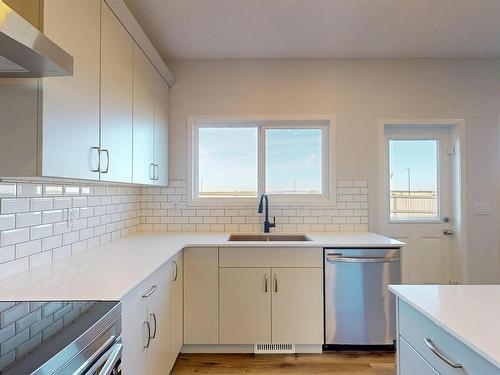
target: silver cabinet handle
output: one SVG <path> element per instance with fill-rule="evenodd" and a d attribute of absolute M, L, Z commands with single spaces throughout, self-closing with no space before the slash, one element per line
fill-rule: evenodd
<path fill-rule="evenodd" d="M 159 180 L 159 168 L 158 164 L 153 165 L 155 166 L 155 174 L 154 172 L 155 177 L 154 180 Z"/>
<path fill-rule="evenodd" d="M 274 290 L 276 294 L 278 291 L 278 278 L 276 273 L 274 276 L 274 285 L 275 287 Z"/>
<path fill-rule="evenodd" d="M 147 329 L 147 342 L 143 345 L 143 349 L 145 349 L 149 348 L 150 343 L 151 339 L 151 329 L 149 321 L 144 321 L 144 325 L 146 325 Z"/>
<path fill-rule="evenodd" d="M 152 163 L 150 164 L 149 165 L 149 178 L 150 180 L 154 180 L 155 179 L 154 176 L 154 164 Z M 152 173 L 153 170 L 153 175 Z"/>
<path fill-rule="evenodd" d="M 153 318 L 154 325 L 154 329 L 152 334 L 150 338 L 153 339 L 156 337 L 157 329 L 157 323 L 156 314 L 154 313 L 150 313 L 150 318 Z"/>
<path fill-rule="evenodd" d="M 177 261 L 173 261 L 173 265 L 175 268 L 174 267 L 175 271 L 173 281 L 177 281 L 178 275 L 178 266 L 176 262 Z"/>
<path fill-rule="evenodd" d="M 106 168 L 100 172 L 103 173 L 108 173 L 109 170 L 110 160 L 109 150 L 104 148 L 100 150 L 102 151 L 100 152 L 104 152 L 106 155 L 107 160 L 106 164 Z"/>
<path fill-rule="evenodd" d="M 146 298 L 152 295 L 157 289 L 157 285 L 153 285 L 146 293 L 141 296 L 144 298 Z"/>
<path fill-rule="evenodd" d="M 268 276 L 266 272 L 265 277 L 265 286 L 264 290 L 265 288 L 265 293 L 268 293 Z"/>
<path fill-rule="evenodd" d="M 424 340 L 428 348 L 439 358 L 450 366 L 454 368 L 463 368 L 462 364 L 458 363 L 455 362 L 449 359 L 445 356 L 436 348 L 431 339 L 432 338 L 425 338 Z"/>
<path fill-rule="evenodd" d="M 91 171 L 94 172 L 99 172 L 100 170 L 100 148 L 97 146 L 93 146 L 95 147 L 91 147 L 91 154 L 93 150 L 97 151 L 97 158 L 98 156 L 97 166 L 94 170 L 94 168 L 91 168 Z"/>

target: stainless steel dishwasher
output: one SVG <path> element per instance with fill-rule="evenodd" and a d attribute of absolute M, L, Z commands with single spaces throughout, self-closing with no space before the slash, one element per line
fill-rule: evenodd
<path fill-rule="evenodd" d="M 400 261 L 400 249 L 378 249 L 372 248 L 359 249 L 324 248 L 325 334 L 325 347 L 341 345 L 369 346 L 380 345 L 394 345 L 395 335 L 395 300 L 386 287 L 390 284 L 400 284 L 401 280 Z"/>

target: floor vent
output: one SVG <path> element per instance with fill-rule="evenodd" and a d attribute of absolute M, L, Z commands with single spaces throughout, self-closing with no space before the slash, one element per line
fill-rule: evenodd
<path fill-rule="evenodd" d="M 295 344 L 255 344 L 254 347 L 254 353 L 257 354 L 269 354 L 290 353 L 295 353 Z"/>

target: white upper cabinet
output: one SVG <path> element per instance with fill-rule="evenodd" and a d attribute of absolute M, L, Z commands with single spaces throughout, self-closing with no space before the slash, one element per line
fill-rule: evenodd
<path fill-rule="evenodd" d="M 75 0 L 63 2 L 59 0 L 44 0 L 44 33 L 52 40 L 74 57 L 74 72 L 71 77 L 43 78 L 42 143 L 42 175 L 71 178 L 98 179 L 99 113 L 100 32 L 100 22 L 101 4 L 100 0 Z"/>
<path fill-rule="evenodd" d="M 160 67 L 163 76 L 157 70 L 159 56 L 152 60 L 145 55 L 140 46 L 145 37 L 140 28 L 135 27 L 133 18 L 124 4 L 115 2 L 113 12 L 104 0 L 10 0 L 9 5 L 23 14 L 38 27 L 43 24 L 43 32 L 74 57 L 74 72 L 73 76 L 36 79 L 0 79 L 0 106 L 1 120 L 0 159 L 10 161 L 0 165 L 0 177 L 53 177 L 157 185 L 167 185 L 168 179 L 168 86 L 164 79 L 169 70 L 164 66 Z M 149 56 L 156 53 L 151 45 L 147 45 L 146 52 Z M 132 24 L 127 31 L 126 23 Z"/>
<path fill-rule="evenodd" d="M 168 185 L 168 101 L 169 89 L 166 83 L 155 70 L 155 79 L 157 91 L 155 103 L 155 145 L 154 149 L 156 173 L 155 174 L 155 184 L 158 185 L 164 186 Z"/>
<path fill-rule="evenodd" d="M 155 134 L 155 96 L 153 87 L 154 81 L 154 68 L 148 59 L 138 45 L 134 43 L 133 76 L 133 183 L 152 184 L 154 180 L 155 167 L 154 158 Z"/>
<path fill-rule="evenodd" d="M 133 41 L 131 37 L 106 4 L 102 2 L 101 38 L 101 180 L 117 182 L 132 182 L 132 121 L 133 99 L 132 85 L 133 73 L 132 69 L 133 55 Z"/>

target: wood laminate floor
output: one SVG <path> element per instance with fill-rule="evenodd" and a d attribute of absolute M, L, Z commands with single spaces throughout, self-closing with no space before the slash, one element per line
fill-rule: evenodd
<path fill-rule="evenodd" d="M 395 375 L 395 357 L 393 353 L 368 352 L 327 352 L 322 354 L 267 355 L 241 354 L 180 354 L 173 369 L 172 374 L 178 375 L 185 374 L 334 374 L 338 375 L 349 374 L 372 375 Z"/>

